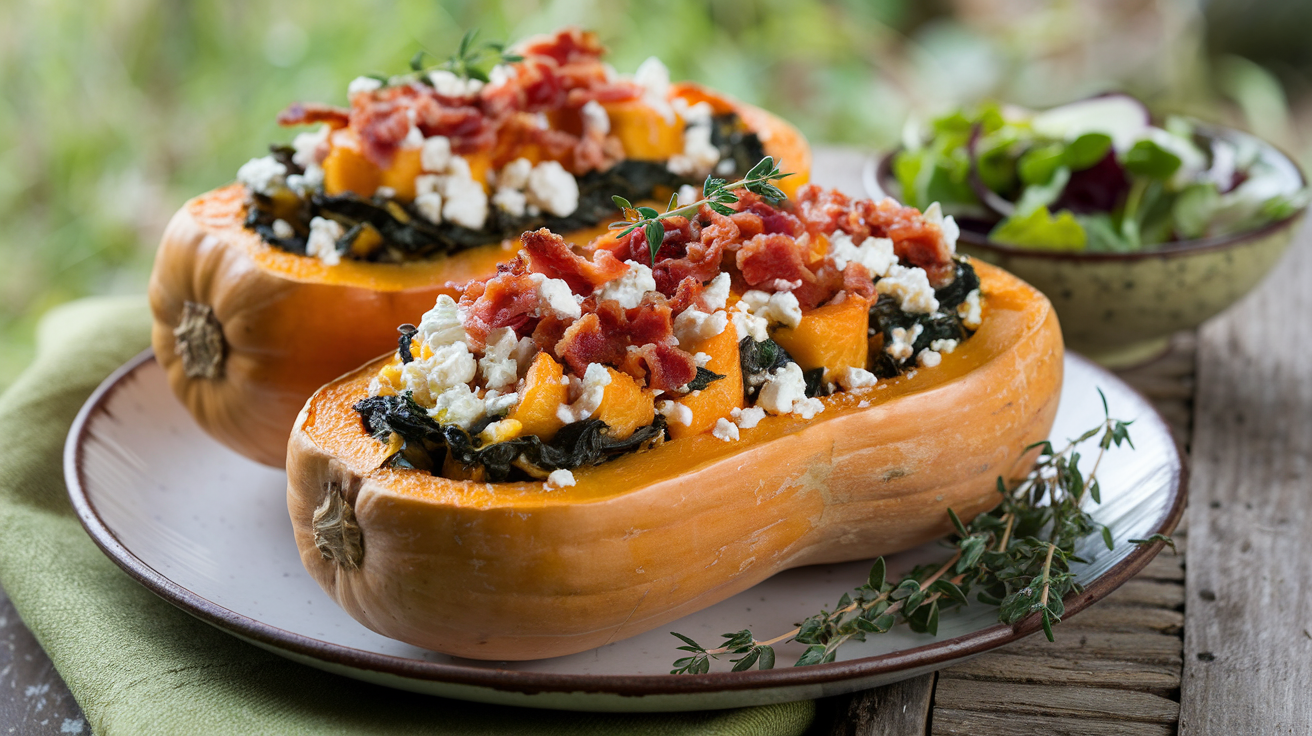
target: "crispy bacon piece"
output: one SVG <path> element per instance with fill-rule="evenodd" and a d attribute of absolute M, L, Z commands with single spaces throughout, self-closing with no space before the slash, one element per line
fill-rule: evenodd
<path fill-rule="evenodd" d="M 692 355 L 676 347 L 662 343 L 644 345 L 633 350 L 634 355 L 631 362 L 644 364 L 648 374 L 648 386 L 653 389 L 672 392 L 686 385 L 696 377 L 697 365 Z"/>
<path fill-rule="evenodd" d="M 521 243 L 529 257 L 529 269 L 534 272 L 541 273 L 549 277 L 564 280 L 576 294 L 584 295 L 591 294 L 597 287 L 622 275 L 628 267 L 607 250 L 596 250 L 591 261 L 575 253 L 563 239 L 545 228 L 524 233 L 521 237 Z"/>
<path fill-rule="evenodd" d="M 638 307 L 626 310 L 614 301 L 602 302 L 568 327 L 554 348 L 555 354 L 568 365 L 574 373 L 582 375 L 590 363 L 612 365 L 639 378 L 647 378 L 649 387 L 656 390 L 672 391 L 688 383 L 696 376 L 696 363 L 692 356 L 673 345 L 672 310 L 664 298 L 657 295 L 648 295 Z"/>
<path fill-rule="evenodd" d="M 281 126 L 294 126 L 327 123 L 331 128 L 336 129 L 346 127 L 350 121 L 350 110 L 326 104 L 295 102 L 277 115 L 277 123 Z"/>
<path fill-rule="evenodd" d="M 550 58 L 559 64 L 591 60 L 599 60 L 606 50 L 595 32 L 586 31 L 576 27 L 570 27 L 558 31 L 554 34 L 545 34 L 526 39 L 514 48 L 514 52 L 526 57 L 543 56 Z"/>
<path fill-rule="evenodd" d="M 485 349 L 488 334 L 494 330 L 505 327 L 512 327 L 520 337 L 533 332 L 535 325 L 533 314 L 537 311 L 538 303 L 536 285 L 521 260 L 517 259 L 508 263 L 498 265 L 498 274 L 490 279 L 469 284 L 462 295 L 459 303 L 465 315 L 464 320 L 468 343 L 471 349 L 476 351 Z"/>
<path fill-rule="evenodd" d="M 775 282 L 801 282 L 805 285 L 816 281 L 816 277 L 807 266 L 801 248 L 796 240 L 786 235 L 762 233 L 744 242 L 736 254 L 736 264 L 748 285 L 768 291 L 782 290 L 775 287 Z"/>

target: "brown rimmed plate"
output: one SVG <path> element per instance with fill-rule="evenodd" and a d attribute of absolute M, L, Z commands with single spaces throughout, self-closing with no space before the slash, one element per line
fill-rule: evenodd
<path fill-rule="evenodd" d="M 676 630 L 708 644 L 721 633 L 748 627 L 761 634 L 782 633 L 865 579 L 869 561 L 788 570 L 741 594 L 660 629 L 576 655 L 528 662 L 481 662 L 450 657 L 382 637 L 353 620 L 322 592 L 301 566 L 285 504 L 285 473 L 245 459 L 206 436 L 174 397 L 153 355 L 147 351 L 114 373 L 90 397 L 73 424 L 65 449 L 65 472 L 72 503 L 86 530 L 103 551 L 131 576 L 175 606 L 252 644 L 320 669 L 407 690 L 481 702 L 589 711 L 664 711 L 713 709 L 814 698 L 868 688 L 935 670 L 1037 632 L 1039 621 L 1031 618 L 1014 627 L 998 624 L 994 608 L 978 604 L 941 616 L 938 637 L 898 630 L 844 647 L 835 663 L 799 668 L 786 666 L 801 653 L 801 645 L 781 645 L 776 670 L 730 673 L 724 661 L 710 675 L 667 675 L 678 642 L 666 632 Z M 1101 387 L 1115 416 L 1136 420 L 1131 432 L 1137 450 L 1113 450 L 1099 469 L 1103 501 L 1091 513 L 1112 528 L 1118 549 L 1109 553 L 1098 538 L 1089 540 L 1078 552 L 1090 562 L 1075 569 L 1086 591 L 1066 602 L 1068 618 L 1111 592 L 1145 566 L 1162 545 L 1136 547 L 1123 541 L 1172 531 L 1183 511 L 1185 472 L 1169 429 L 1150 404 L 1117 378 L 1078 356 L 1067 356 L 1065 384 L 1053 439 L 1073 437 L 1102 419 Z M 944 554 L 934 544 L 888 558 L 891 575 Z"/>

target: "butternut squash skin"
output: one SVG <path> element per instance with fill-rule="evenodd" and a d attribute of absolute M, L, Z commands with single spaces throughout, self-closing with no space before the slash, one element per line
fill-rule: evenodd
<path fill-rule="evenodd" d="M 984 323 L 978 332 L 934 369 L 922 369 L 865 393 L 843 393 L 824 398 L 826 410 L 810 422 L 793 416 L 768 417 L 732 444 L 704 434 L 672 440 L 657 449 L 574 471 L 576 486 L 545 492 L 541 483 L 488 484 L 444 479 L 414 470 L 380 468 L 386 447 L 366 435 L 352 405 L 365 394 L 377 361 L 320 389 L 300 413 L 288 447 L 288 507 L 304 565 L 326 592 L 357 620 L 383 635 L 453 655 L 486 660 L 522 660 L 572 654 L 640 633 L 736 594 L 788 567 L 868 558 L 909 548 L 950 532 L 949 506 L 967 520 L 997 504 L 995 478 L 1024 475 L 1023 448 L 1049 435 L 1060 393 L 1063 348 L 1056 317 L 1045 297 L 1007 273 L 977 262 L 985 296 Z M 364 553 L 353 570 L 325 558 L 316 547 L 312 518 L 329 493 L 340 493 L 353 510 Z"/>
<path fill-rule="evenodd" d="M 151 343 L 174 391 L 203 429 L 231 449 L 268 466 L 284 466 L 288 435 L 298 412 L 315 389 L 394 346 L 396 325 L 417 321 L 442 293 L 458 296 L 456 286 L 494 273 L 496 264 L 510 259 L 519 248 L 515 241 L 493 244 L 426 261 L 397 265 L 346 260 L 331 269 L 316 259 L 279 251 L 242 226 L 246 215 L 243 187 L 234 184 L 207 193 L 186 203 L 172 219 L 161 240 L 148 288 L 154 320 Z M 766 112 L 698 86 L 674 85 L 675 92 L 694 91 L 738 112 L 753 129 L 761 132 L 766 150 L 798 174 L 783 181 L 790 195 L 808 179 L 812 156 L 804 137 L 788 123 Z M 204 375 L 184 367 L 175 335 L 189 302 L 211 309 L 225 347 L 216 375 Z M 606 232 L 606 222 L 564 237 L 581 246 Z"/>

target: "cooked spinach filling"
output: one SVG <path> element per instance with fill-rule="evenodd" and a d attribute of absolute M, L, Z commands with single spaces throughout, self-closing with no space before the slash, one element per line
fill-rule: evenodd
<path fill-rule="evenodd" d="M 676 175 L 667 169 L 665 162 L 625 160 L 604 171 L 591 171 L 577 178 L 580 199 L 576 210 L 565 218 L 544 214 L 516 217 L 495 206 L 489 208 L 486 225 L 477 231 L 451 223 L 434 224 L 423 217 L 413 205 L 379 197 L 365 198 L 351 192 L 332 196 L 318 190 L 303 198 L 287 190 L 274 197 L 253 193 L 245 225 L 274 247 L 305 256 L 311 219 L 318 216 L 340 223 L 345 232 L 336 244 L 342 258 L 380 262 L 405 262 L 452 254 L 474 247 L 516 238 L 524 232 L 544 227 L 558 233 L 581 230 L 615 218 L 614 194 L 634 202 L 649 199 L 665 200 L 683 184 L 701 187 L 702 181 Z M 740 178 L 765 156 L 761 140 L 734 113 L 713 117 L 711 142 L 720 150 L 721 163 L 732 162 L 731 172 L 716 171 L 716 175 L 730 179 Z M 293 162 L 291 147 L 271 146 L 272 155 L 292 174 L 304 174 L 304 169 Z M 273 225 L 278 218 L 290 224 L 294 232 L 290 237 L 278 237 Z"/>
<path fill-rule="evenodd" d="M 587 419 L 564 426 L 549 443 L 533 434 L 484 445 L 476 435 L 495 418 L 486 418 L 466 431 L 457 426 L 439 424 L 407 394 L 402 396 L 380 396 L 363 399 L 352 407 L 361 415 L 366 430 L 375 438 L 387 444 L 395 432 L 403 441 L 402 447 L 385 462 L 387 466 L 425 470 L 438 476 L 448 456 L 468 468 L 483 468 L 486 481 L 497 482 L 545 478 L 553 470 L 570 470 L 587 465 L 597 465 L 662 440 L 665 434 L 665 417 L 657 413 L 652 424 L 639 428 L 626 439 L 614 439 L 609 436 L 609 426 L 600 419 Z"/>
<path fill-rule="evenodd" d="M 870 309 L 869 326 L 871 336 L 882 333 L 885 346 L 893 342 L 893 329 L 900 328 L 910 331 L 918 324 L 923 328 L 912 344 L 912 355 L 917 355 L 937 340 L 952 340 L 963 341 L 973 333 L 963 323 L 956 310 L 981 283 L 972 265 L 965 258 L 957 257 L 954 281 L 934 292 L 940 309 L 931 314 L 912 314 L 902 311 L 897 298 L 882 294 Z M 899 362 L 882 350 L 871 356 L 871 372 L 880 378 L 894 377 L 915 366 L 914 362 Z"/>
<path fill-rule="evenodd" d="M 785 349 L 769 338 L 763 341 L 756 341 L 749 336 L 742 339 L 739 344 L 740 365 L 743 378 L 744 396 L 749 406 L 769 375 L 795 361 Z M 825 370 L 824 366 L 802 372 L 806 388 L 805 395 L 809 398 L 827 394 L 823 380 Z"/>

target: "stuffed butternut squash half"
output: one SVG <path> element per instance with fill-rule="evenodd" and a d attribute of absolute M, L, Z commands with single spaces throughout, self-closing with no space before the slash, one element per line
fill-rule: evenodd
<path fill-rule="evenodd" d="M 614 219 L 613 193 L 635 201 L 664 200 L 683 184 L 698 183 L 709 174 L 736 180 L 765 154 L 774 155 L 803 183 L 810 168 L 810 150 L 796 129 L 772 115 L 693 84 L 671 84 L 664 66 L 652 58 L 632 76 L 619 76 L 601 61 L 603 50 L 592 33 L 568 30 L 527 41 L 511 51 L 465 43 L 455 60 L 386 80 L 363 77 L 350 83 L 349 108 L 297 103 L 280 114 L 280 124 L 318 127 L 242 166 L 235 183 L 190 200 L 171 220 L 158 250 L 150 285 L 154 349 L 174 390 L 203 428 L 226 445 L 262 463 L 282 466 L 289 428 L 307 397 L 322 384 L 388 348 L 395 324 L 416 320 L 440 294 L 458 294 L 461 284 L 495 273 L 497 263 L 514 256 L 519 233 L 545 226 L 582 246 Z M 477 64 L 490 54 L 498 63 L 483 74 Z"/>
<path fill-rule="evenodd" d="M 458 297 L 441 296 L 417 325 L 402 325 L 397 350 L 321 388 L 300 412 L 288 446 L 288 507 L 304 565 L 326 592 L 357 620 L 381 634 L 452 655 L 491 661 L 570 655 L 642 632 L 736 594 L 788 567 L 868 558 L 912 547 L 950 532 L 949 507 L 967 520 L 997 504 L 996 478 L 1024 476 L 1024 449 L 1047 436 L 1058 404 L 1063 348 L 1055 314 L 1042 294 L 1002 270 L 954 255 L 956 225 L 933 207 L 925 214 L 892 202 L 858 201 L 808 185 L 789 203 L 776 188 L 749 178 L 742 187 L 709 181 L 700 200 L 662 215 L 638 210 L 579 255 L 546 229 L 525 233 L 518 252 L 493 278 L 470 283 Z"/>

